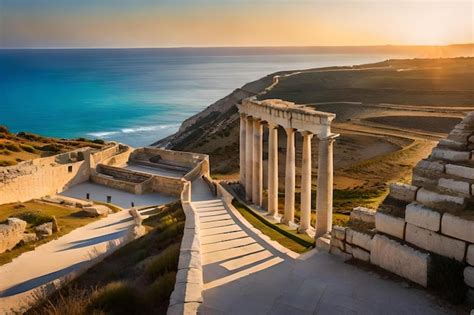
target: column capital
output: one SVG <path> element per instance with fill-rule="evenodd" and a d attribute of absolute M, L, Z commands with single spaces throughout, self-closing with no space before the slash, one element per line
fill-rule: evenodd
<path fill-rule="evenodd" d="M 288 135 L 290 133 L 293 134 L 296 130 L 294 128 L 290 127 L 286 127 L 284 128 Z"/>
<path fill-rule="evenodd" d="M 279 125 L 273 122 L 268 121 L 267 124 L 269 129 L 273 129 L 278 128 Z"/>
<path fill-rule="evenodd" d="M 331 134 L 329 135 L 321 137 L 319 135 L 318 138 L 320 141 L 328 141 L 332 142 L 335 141 L 336 138 L 340 136 L 340 134 Z"/>
<path fill-rule="evenodd" d="M 302 136 L 307 137 L 309 136 L 311 138 L 315 135 L 311 132 L 306 130 L 298 130 L 298 131 Z"/>
<path fill-rule="evenodd" d="M 244 118 L 248 117 L 248 114 L 244 112 L 238 112 L 240 113 L 240 117 Z"/>

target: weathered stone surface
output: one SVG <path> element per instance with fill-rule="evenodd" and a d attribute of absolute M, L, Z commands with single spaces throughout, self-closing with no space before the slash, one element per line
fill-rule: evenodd
<path fill-rule="evenodd" d="M 414 173 L 412 179 L 412 184 L 418 186 L 422 187 L 427 185 L 436 186 L 438 182 L 438 178 L 436 176 L 435 178 L 422 176 L 418 174 Z"/>
<path fill-rule="evenodd" d="M 340 240 L 345 240 L 346 227 L 337 226 L 333 226 L 332 229 L 331 234 L 332 238 L 336 238 Z"/>
<path fill-rule="evenodd" d="M 376 211 L 374 210 L 363 207 L 355 207 L 351 212 L 350 216 L 351 220 L 356 220 L 368 223 L 370 223 L 374 224 L 375 222 L 375 215 Z"/>
<path fill-rule="evenodd" d="M 9 218 L 7 222 L 9 224 L 4 224 L 0 225 L 0 254 L 15 247 L 19 242 L 23 240 L 23 237 L 27 222 L 16 218 Z"/>
<path fill-rule="evenodd" d="M 412 203 L 408 205 L 407 204 L 405 218 L 406 222 L 425 229 L 431 230 L 436 232 L 440 230 L 441 217 L 440 213 L 435 211 L 420 204 L 416 203 Z"/>
<path fill-rule="evenodd" d="M 334 237 L 332 237 L 330 243 L 331 248 L 334 247 L 338 248 L 343 251 L 345 250 L 344 246 L 344 242 L 341 240 Z"/>
<path fill-rule="evenodd" d="M 133 207 L 129 211 L 129 213 L 132 217 L 134 221 L 135 225 L 141 225 L 143 220 L 140 214 L 137 209 Z"/>
<path fill-rule="evenodd" d="M 329 252 L 330 248 L 330 237 L 326 236 L 323 236 L 316 239 L 316 248 L 318 248 L 320 250 Z"/>
<path fill-rule="evenodd" d="M 449 213 L 446 213 L 443 215 L 441 229 L 442 234 L 448 235 L 459 239 L 467 241 L 474 244 L 474 221 L 461 218 L 461 217 L 456 216 Z"/>
<path fill-rule="evenodd" d="M 59 225 L 55 216 L 52 216 L 52 229 L 53 233 L 57 233 L 60 229 Z"/>
<path fill-rule="evenodd" d="M 36 241 L 38 239 L 36 234 L 34 233 L 27 233 L 23 234 L 23 239 L 22 239 L 24 243 L 28 243 Z"/>
<path fill-rule="evenodd" d="M 353 248 L 352 246 L 346 243 L 345 245 L 345 249 L 346 253 L 351 254 L 352 254 Z"/>
<path fill-rule="evenodd" d="M 186 283 L 176 283 L 172 295 L 171 295 L 169 304 L 172 305 L 183 303 L 198 302 L 202 303 L 202 284 Z"/>
<path fill-rule="evenodd" d="M 451 179 L 445 178 L 440 178 L 438 182 L 438 186 L 449 191 L 458 193 L 469 196 L 470 194 L 470 183 Z"/>
<path fill-rule="evenodd" d="M 465 161 L 469 160 L 471 156 L 470 152 L 461 151 L 447 150 L 448 149 L 435 148 L 432 152 L 431 157 L 445 160 L 454 161 Z"/>
<path fill-rule="evenodd" d="M 136 239 L 146 234 L 146 229 L 144 226 L 140 225 L 135 225 L 131 227 L 128 236 L 130 240 L 132 240 Z"/>
<path fill-rule="evenodd" d="M 469 287 L 474 288 L 474 267 L 466 267 L 464 270 L 464 281 Z"/>
<path fill-rule="evenodd" d="M 91 207 L 83 207 L 83 209 L 88 215 L 93 217 L 98 216 L 106 216 L 109 214 L 110 210 L 111 209 L 107 207 L 102 205 L 95 205 Z"/>
<path fill-rule="evenodd" d="M 445 166 L 441 162 L 435 161 L 422 160 L 416 165 L 415 170 L 418 173 L 428 175 L 435 175 L 442 174 L 444 171 Z"/>
<path fill-rule="evenodd" d="M 351 244 L 356 245 L 369 251 L 371 250 L 371 245 L 372 239 L 370 235 L 356 231 L 351 229 L 347 229 L 346 232 L 346 241 L 350 243 Z"/>
<path fill-rule="evenodd" d="M 450 140 L 456 141 L 458 142 L 467 143 L 470 136 L 471 136 L 472 132 L 468 131 L 465 131 L 461 129 L 455 128 L 449 134 L 447 138 Z"/>
<path fill-rule="evenodd" d="M 470 244 L 468 247 L 466 259 L 467 263 L 473 266 L 474 266 L 474 244 Z"/>
<path fill-rule="evenodd" d="M 377 211 L 375 218 L 376 227 L 377 231 L 391 235 L 400 239 L 404 239 L 405 219 L 399 218 L 386 214 Z"/>
<path fill-rule="evenodd" d="M 453 258 L 459 261 L 463 261 L 466 247 L 466 243 L 446 236 L 441 235 L 432 231 L 428 230 L 415 226 L 411 224 L 407 224 L 406 228 L 405 239 L 408 242 L 414 245 L 419 247 L 446 257 Z"/>
<path fill-rule="evenodd" d="M 463 166 L 451 164 L 448 164 L 444 167 L 446 167 L 446 172 L 447 174 L 465 178 L 470 179 L 474 179 L 474 168 Z"/>
<path fill-rule="evenodd" d="M 358 247 L 353 247 L 352 250 L 352 254 L 354 258 L 367 262 L 371 261 L 370 260 L 370 252 L 364 250 Z"/>
<path fill-rule="evenodd" d="M 447 148 L 457 150 L 462 150 L 466 148 L 466 143 L 464 142 L 460 142 L 448 139 L 441 139 L 439 142 L 439 147 Z"/>
<path fill-rule="evenodd" d="M 183 303 L 175 304 L 169 307 L 167 311 L 167 315 L 193 315 L 198 314 L 199 307 L 201 306 L 201 303 L 197 302 L 192 302 L 188 303 Z"/>
<path fill-rule="evenodd" d="M 390 191 L 390 197 L 394 198 L 395 199 L 403 201 L 410 202 L 414 201 L 416 197 L 416 193 L 418 189 L 418 187 L 417 186 L 409 185 L 401 183 L 393 183 L 389 185 Z"/>
<path fill-rule="evenodd" d="M 49 236 L 53 234 L 53 226 L 52 222 L 48 222 L 38 226 L 34 229 L 36 234 L 39 238 L 43 238 Z"/>
<path fill-rule="evenodd" d="M 418 251 L 408 246 L 401 244 L 382 235 L 375 235 L 373 240 L 370 258 L 371 263 L 394 273 L 408 279 L 425 287 L 427 286 L 427 277 L 430 258 L 429 254 Z"/>
<path fill-rule="evenodd" d="M 442 194 L 422 188 L 417 192 L 417 201 L 427 206 L 443 210 L 464 209 L 467 200 L 463 197 L 455 196 L 444 194 Z"/>

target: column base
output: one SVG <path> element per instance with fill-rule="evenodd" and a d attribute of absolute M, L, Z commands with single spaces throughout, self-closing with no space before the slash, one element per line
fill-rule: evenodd
<path fill-rule="evenodd" d="M 289 228 L 289 229 L 293 230 L 297 230 L 299 226 L 298 224 L 297 224 L 293 221 L 286 220 L 284 217 L 282 217 L 280 223 L 287 225 Z"/>
<path fill-rule="evenodd" d="M 305 234 L 312 238 L 314 238 L 316 230 L 315 232 L 315 229 L 313 227 L 309 227 L 305 229 L 300 227 L 298 227 L 297 232 L 301 234 Z"/>
<path fill-rule="evenodd" d="M 282 218 L 282 216 L 277 214 L 276 215 L 271 213 L 267 213 L 266 215 L 265 213 L 265 217 L 269 220 L 268 221 L 275 224 L 277 223 L 280 223 Z"/>

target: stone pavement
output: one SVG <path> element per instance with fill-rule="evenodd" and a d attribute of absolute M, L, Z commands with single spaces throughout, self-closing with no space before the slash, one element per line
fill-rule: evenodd
<path fill-rule="evenodd" d="M 192 183 L 192 204 L 199 214 L 204 287 L 203 296 L 203 303 L 199 311 L 204 314 L 386 314 L 448 314 L 453 312 L 439 305 L 436 299 L 424 290 L 409 286 L 405 283 L 382 279 L 377 275 L 345 263 L 334 256 L 313 250 L 300 256 L 282 247 L 254 229 L 236 210 L 227 208 L 221 199 L 212 195 L 203 181 L 197 180 Z"/>
<path fill-rule="evenodd" d="M 8 314 L 12 308 L 17 310 L 30 301 L 33 292 L 39 287 L 43 287 L 47 290 L 60 282 L 61 278 L 88 267 L 93 263 L 95 258 L 105 253 L 112 251 L 126 240 L 129 229 L 134 223 L 132 218 L 127 211 L 121 211 L 77 229 L 57 239 L 40 246 L 33 251 L 27 252 L 16 258 L 12 262 L 0 267 L 0 314 Z M 137 204 L 152 204 L 157 205 L 165 203 L 167 199 L 154 195 L 155 199 L 148 195 L 137 196 L 133 195 L 138 200 Z M 115 191 L 118 195 L 124 192 Z M 143 197 L 145 201 L 139 199 Z"/>

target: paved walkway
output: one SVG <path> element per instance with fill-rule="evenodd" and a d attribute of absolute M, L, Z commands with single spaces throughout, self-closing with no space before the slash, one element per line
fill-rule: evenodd
<path fill-rule="evenodd" d="M 201 180 L 193 181 L 192 192 L 192 204 L 199 214 L 204 286 L 203 297 L 204 301 L 200 310 L 204 314 L 395 314 L 450 314 L 449 310 L 441 308 L 434 297 L 420 289 L 409 287 L 405 284 L 382 279 L 376 274 L 364 271 L 345 263 L 334 256 L 314 250 L 299 257 L 271 241 L 256 230 L 235 210 L 226 208 L 221 199 L 213 196 Z"/>
<path fill-rule="evenodd" d="M 127 239 L 127 234 L 134 221 L 127 211 L 122 211 L 74 230 L 58 239 L 40 246 L 34 250 L 23 254 L 8 264 L 0 266 L 0 314 L 8 314 L 11 309 L 17 310 L 30 301 L 35 288 L 42 287 L 49 290 L 59 283 L 61 278 L 88 267 L 94 263 L 93 259 L 114 249 Z M 150 201 L 150 196 L 146 195 L 146 203 L 151 202 L 156 205 L 164 203 L 162 198 L 156 198 Z M 113 191 L 118 195 L 122 196 L 120 191 Z M 136 198 L 141 196 L 132 195 Z"/>

